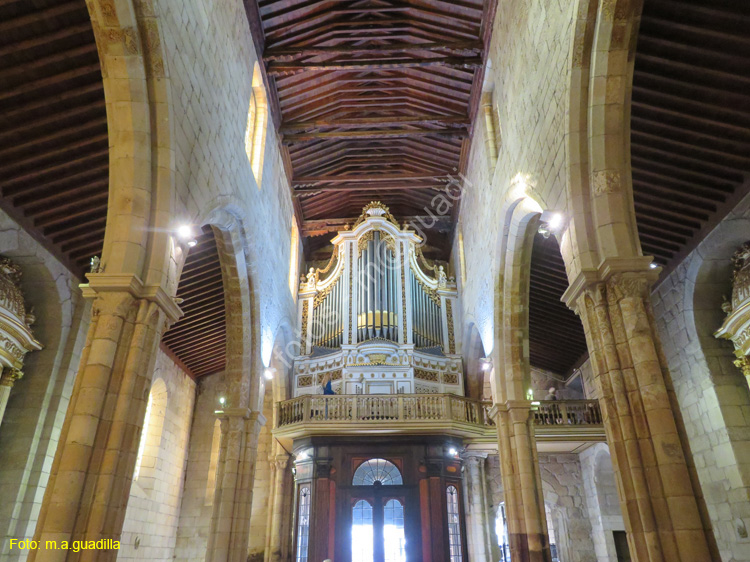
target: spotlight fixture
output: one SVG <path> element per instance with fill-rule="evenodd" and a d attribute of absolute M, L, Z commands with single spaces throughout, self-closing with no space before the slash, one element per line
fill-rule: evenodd
<path fill-rule="evenodd" d="M 649 266 L 651 269 L 655 269 L 659 267 L 659 265 L 655 262 L 651 262 L 649 265 Z"/>
<path fill-rule="evenodd" d="M 192 227 L 189 225 L 182 225 L 177 228 L 176 232 L 179 238 L 186 240 L 190 240 L 194 238 Z"/>
<path fill-rule="evenodd" d="M 197 245 L 197 240 L 193 239 L 194 240 L 191 240 L 187 243 L 188 247 L 192 248 L 193 247 Z"/>
<path fill-rule="evenodd" d="M 552 229 L 555 229 L 562 225 L 562 216 L 560 213 L 556 213 L 551 216 L 551 217 L 547 222 L 548 227 Z"/>
<path fill-rule="evenodd" d="M 481 368 L 483 371 L 487 371 L 491 370 L 492 366 L 492 360 L 489 358 L 483 358 L 479 361 L 481 361 Z"/>
<path fill-rule="evenodd" d="M 270 368 L 266 368 L 264 371 L 264 376 L 266 380 L 272 380 L 274 377 L 274 373 L 275 369 Z"/>
<path fill-rule="evenodd" d="M 219 402 L 223 407 L 225 404 L 225 399 L 223 396 L 219 398 Z"/>
<path fill-rule="evenodd" d="M 458 452 L 456 448 L 454 447 L 450 447 L 448 450 L 449 455 L 454 457 L 458 455 Z"/>

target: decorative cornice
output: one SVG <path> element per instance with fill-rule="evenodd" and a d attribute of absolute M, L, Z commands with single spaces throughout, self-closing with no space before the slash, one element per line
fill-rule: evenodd
<path fill-rule="evenodd" d="M 151 302 L 155 302 L 164 312 L 172 324 L 180 319 L 184 314 L 173 298 L 168 295 L 161 286 L 153 285 L 144 285 L 143 281 L 135 275 L 125 274 L 93 273 L 86 273 L 89 283 L 79 285 L 84 297 L 91 299 L 102 293 L 119 292 L 125 292 L 138 299 L 144 299 Z"/>

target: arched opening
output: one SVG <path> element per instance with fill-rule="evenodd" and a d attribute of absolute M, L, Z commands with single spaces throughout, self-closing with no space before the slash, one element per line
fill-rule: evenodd
<path fill-rule="evenodd" d="M 486 357 L 486 352 L 479 332 L 475 324 L 471 323 L 468 328 L 468 333 L 464 338 L 464 350 L 466 396 L 473 399 L 492 400 L 494 396 L 494 390 L 491 370 L 492 364 Z"/>
<path fill-rule="evenodd" d="M 265 88 L 259 65 L 256 61 L 253 74 L 251 97 L 249 101 L 245 138 L 245 150 L 258 187 L 261 188 L 263 164 L 265 151 L 266 133 L 268 117 L 268 105 Z"/>
<path fill-rule="evenodd" d="M 148 398 L 137 456 L 133 480 L 147 493 L 153 490 L 158 471 L 159 457 L 168 399 L 167 386 L 161 378 L 156 378 L 153 383 Z"/>

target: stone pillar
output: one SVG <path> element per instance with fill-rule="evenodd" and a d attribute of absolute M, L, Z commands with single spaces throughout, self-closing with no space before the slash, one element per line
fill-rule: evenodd
<path fill-rule="evenodd" d="M 631 553 L 635 561 L 701 562 L 717 559 L 712 554 L 710 528 L 701 509 L 700 490 L 687 445 L 687 439 L 668 370 L 659 343 L 650 300 L 650 286 L 655 277 L 654 272 L 636 271 L 596 275 L 594 279 L 572 284 L 564 299 L 582 318 L 598 391 Z"/>
<path fill-rule="evenodd" d="M 504 494 L 509 538 L 512 560 L 520 562 L 551 562 L 551 557 L 542 492 L 541 476 L 534 434 L 531 404 L 527 401 L 509 401 L 502 405 L 497 405 L 498 448 L 501 465 L 501 472 Z"/>
<path fill-rule="evenodd" d="M 35 535 L 42 546 L 48 541 L 62 541 L 120 539 L 135 466 L 138 447 L 158 344 L 169 320 L 177 320 L 180 310 L 161 288 L 144 287 L 137 277 L 91 275 L 89 285 L 81 286 L 85 297 L 95 296 L 90 327 L 43 502 Z M 43 548 L 29 552 L 29 560 L 59 561 L 66 560 L 116 560 L 118 550 L 47 550 Z"/>
<path fill-rule="evenodd" d="M 468 451 L 463 455 L 464 467 L 464 477 L 467 519 L 467 539 L 469 550 L 469 557 L 472 562 L 491 562 L 491 548 L 488 509 L 485 492 L 484 481 L 485 477 L 484 464 L 488 454 L 476 451 Z"/>
<path fill-rule="evenodd" d="M 254 476 L 258 439 L 260 431 L 266 420 L 261 413 L 245 408 L 230 408 L 216 413 L 221 418 L 221 442 L 217 472 L 217 482 L 206 558 L 207 562 L 246 562 L 248 553 L 249 532 Z"/>
<path fill-rule="evenodd" d="M 268 541 L 268 546 L 266 551 L 265 562 L 280 562 L 283 558 L 284 537 L 282 535 L 282 530 L 284 523 L 284 508 L 286 500 L 288 496 L 287 483 L 288 482 L 287 473 L 288 464 L 290 458 L 288 454 L 282 452 L 276 455 L 272 463 L 272 498 L 270 514 L 270 525 L 267 533 Z"/>
<path fill-rule="evenodd" d="M 2 425 L 3 416 L 8 402 L 11 390 L 15 382 L 23 376 L 23 372 L 17 369 L 9 368 L 5 368 L 1 370 L 0 379 L 0 425 Z"/>

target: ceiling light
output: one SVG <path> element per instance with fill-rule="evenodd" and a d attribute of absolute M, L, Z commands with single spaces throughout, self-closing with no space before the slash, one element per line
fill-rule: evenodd
<path fill-rule="evenodd" d="M 562 225 L 562 215 L 559 213 L 554 213 L 548 222 L 548 227 L 552 229 L 555 229 Z"/>
<path fill-rule="evenodd" d="M 187 244 L 189 248 L 195 247 L 197 244 L 197 240 L 193 239 L 194 240 L 190 240 Z"/>
<path fill-rule="evenodd" d="M 176 232 L 179 237 L 184 240 L 188 240 L 193 239 L 194 236 L 192 228 L 190 225 L 182 225 L 177 228 Z"/>

